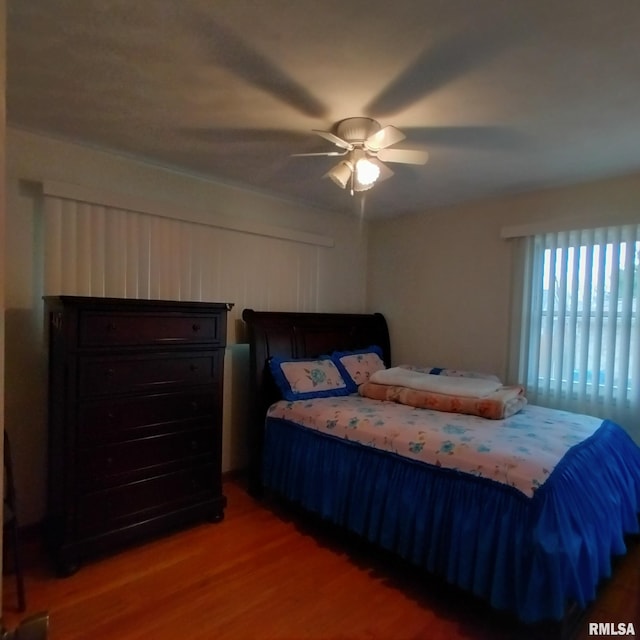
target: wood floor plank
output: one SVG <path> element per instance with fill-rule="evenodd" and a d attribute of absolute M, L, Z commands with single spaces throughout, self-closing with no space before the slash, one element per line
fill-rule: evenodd
<path fill-rule="evenodd" d="M 205 524 L 86 563 L 77 574 L 63 580 L 54 577 L 39 544 L 27 544 L 26 579 L 28 613 L 48 610 L 51 640 L 173 640 L 178 637 L 207 640 L 415 640 L 498 640 L 524 637 L 522 628 L 510 619 L 493 614 L 487 607 L 451 588 L 350 539 L 338 536 L 330 529 L 298 518 L 290 511 L 273 504 L 264 505 L 250 498 L 239 481 L 226 481 L 225 490 L 229 503 L 225 519 L 221 524 Z M 640 593 L 640 544 L 636 543 L 588 613 L 575 638 L 587 638 L 587 621 L 634 622 L 639 635 L 638 605 Z M 12 575 L 3 576 L 4 624 L 12 629 L 24 615 L 15 610 L 15 584 Z M 529 633 L 530 637 L 545 637 L 545 629 Z"/>

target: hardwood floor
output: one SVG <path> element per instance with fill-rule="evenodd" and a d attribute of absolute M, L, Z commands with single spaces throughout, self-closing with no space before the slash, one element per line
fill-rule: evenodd
<path fill-rule="evenodd" d="M 248 496 L 238 480 L 224 483 L 229 505 L 222 524 L 205 524 L 85 564 L 77 574 L 63 580 L 54 577 L 38 543 L 24 544 L 28 611 L 22 615 L 15 610 L 15 582 L 12 575 L 3 576 L 4 625 L 11 630 L 26 615 L 47 609 L 50 615 L 51 640 L 173 640 L 177 638 L 216 640 L 336 639 L 353 640 L 447 639 L 491 640 L 549 637 L 549 628 L 523 629 L 507 618 L 493 614 L 484 605 L 381 554 L 270 503 L 268 509 Z M 600 597 L 584 617 L 573 639 L 588 638 L 588 622 L 634 623 L 636 635 L 640 637 L 640 541 L 633 540 L 629 554 L 617 565 L 613 579 L 604 585 Z"/>

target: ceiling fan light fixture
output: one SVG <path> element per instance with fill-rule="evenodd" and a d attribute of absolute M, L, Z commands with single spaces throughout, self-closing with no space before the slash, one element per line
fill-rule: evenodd
<path fill-rule="evenodd" d="M 372 186 L 376 182 L 380 175 L 380 167 L 371 161 L 367 157 L 358 159 L 355 165 L 355 173 L 357 184 L 364 186 Z"/>
<path fill-rule="evenodd" d="M 375 184 L 376 183 L 364 184 L 359 183 L 357 179 L 354 179 L 353 184 L 351 190 L 351 194 L 352 196 L 354 192 L 359 192 L 366 191 L 372 188 Z"/>
<path fill-rule="evenodd" d="M 334 126 L 335 132 L 316 129 L 312 130 L 342 150 L 310 153 L 292 154 L 298 156 L 344 156 L 343 160 L 329 170 L 324 177 L 330 177 L 334 183 L 342 189 L 349 189 L 350 193 L 369 190 L 377 183 L 390 177 L 395 174 L 384 161 L 414 164 L 425 164 L 429 155 L 424 151 L 413 149 L 399 149 L 391 148 L 394 144 L 404 139 L 406 135 L 392 125 L 382 127 L 377 121 L 367 117 L 354 117 L 341 120 Z"/>
<path fill-rule="evenodd" d="M 326 175 L 331 178 L 333 182 L 343 189 L 345 189 L 351 180 L 352 174 L 352 166 L 346 161 L 342 161 L 334 166 Z"/>

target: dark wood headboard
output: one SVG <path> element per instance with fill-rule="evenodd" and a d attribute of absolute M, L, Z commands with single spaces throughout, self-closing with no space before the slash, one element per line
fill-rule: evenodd
<path fill-rule="evenodd" d="M 264 425 L 267 408 L 281 397 L 272 379 L 267 363 L 270 357 L 300 358 L 313 357 L 334 352 L 364 348 L 375 344 L 383 350 L 385 365 L 390 366 L 391 360 L 388 328 L 383 314 L 352 314 L 285 312 L 261 312 L 246 308 L 241 316 L 246 324 L 250 346 L 250 392 L 251 396 L 249 458 L 249 490 L 255 495 L 261 495 L 261 465 Z"/>

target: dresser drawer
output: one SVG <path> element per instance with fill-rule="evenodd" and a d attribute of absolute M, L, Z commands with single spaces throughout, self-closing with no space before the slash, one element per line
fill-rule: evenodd
<path fill-rule="evenodd" d="M 89 536 L 132 525 L 197 503 L 215 499 L 221 495 L 219 473 L 214 464 L 206 464 L 187 470 L 158 476 L 112 489 L 85 494 L 78 499 L 77 523 L 78 535 Z"/>
<path fill-rule="evenodd" d="M 174 431 L 179 428 L 191 428 L 201 425 L 213 425 L 217 416 L 218 402 L 215 390 L 210 387 L 201 387 L 172 393 L 152 394 L 129 397 L 117 397 L 84 402 L 79 404 L 77 433 L 79 445 L 85 445 L 90 443 L 111 442 Z"/>
<path fill-rule="evenodd" d="M 124 392 L 145 392 L 167 390 L 178 387 L 213 384 L 219 379 L 222 352 L 203 352 L 165 353 L 123 356 L 85 357 L 79 358 L 79 395 L 83 397 L 98 396 Z"/>
<path fill-rule="evenodd" d="M 180 470 L 206 460 L 212 462 L 218 430 L 207 428 L 148 437 L 81 450 L 78 463 L 78 479 L 82 490 L 90 491 L 100 488 L 106 488 L 145 479 L 153 475 Z"/>
<path fill-rule="evenodd" d="M 196 344 L 207 344 L 216 345 L 224 341 L 225 337 L 221 335 L 225 320 L 221 313 L 212 313 L 195 315 L 191 313 L 163 312 L 132 313 L 113 311 L 83 311 L 80 316 L 79 327 L 79 347 L 86 347 L 165 345 Z"/>

